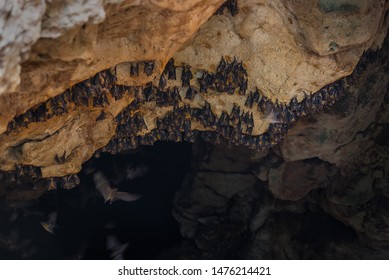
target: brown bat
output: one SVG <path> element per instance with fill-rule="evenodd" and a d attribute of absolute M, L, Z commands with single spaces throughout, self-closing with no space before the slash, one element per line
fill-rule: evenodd
<path fill-rule="evenodd" d="M 141 197 L 141 195 L 118 191 L 116 188 L 112 188 L 108 180 L 102 172 L 99 171 L 93 174 L 93 178 L 95 185 L 96 189 L 101 193 L 105 200 L 105 202 L 109 202 L 111 203 L 115 201 L 116 200 L 121 200 L 129 202 L 137 200 Z"/>

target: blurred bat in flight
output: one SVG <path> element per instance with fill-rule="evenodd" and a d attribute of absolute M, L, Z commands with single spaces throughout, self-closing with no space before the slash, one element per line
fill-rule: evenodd
<path fill-rule="evenodd" d="M 111 203 L 117 200 L 121 200 L 129 202 L 137 200 L 141 197 L 141 195 L 128 193 L 126 192 L 119 191 L 115 188 L 112 188 L 108 180 L 102 172 L 98 171 L 93 174 L 93 178 L 95 185 L 96 189 L 101 193 L 105 200 L 105 202 L 109 202 Z"/>
<path fill-rule="evenodd" d="M 132 180 L 137 178 L 140 177 L 144 176 L 148 171 L 148 167 L 147 166 L 142 164 L 143 165 L 141 165 L 137 167 L 132 167 L 131 165 L 127 167 L 126 172 L 126 179 L 128 180 Z"/>
<path fill-rule="evenodd" d="M 49 214 L 48 217 L 47 221 L 43 222 L 41 222 L 42 227 L 48 232 L 52 234 L 54 233 L 54 229 L 56 226 L 57 216 L 57 212 L 53 212 Z"/>
<path fill-rule="evenodd" d="M 115 260 L 122 260 L 124 259 L 123 256 L 125 252 L 128 247 L 128 243 L 123 244 L 118 240 L 116 236 L 110 235 L 111 236 L 107 236 L 107 248 L 110 252 L 111 250 L 111 258 Z"/>

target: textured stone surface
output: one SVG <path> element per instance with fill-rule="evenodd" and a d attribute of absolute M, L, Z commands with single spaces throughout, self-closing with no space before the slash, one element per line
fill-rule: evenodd
<path fill-rule="evenodd" d="M 27 58 L 30 50 L 30 46 L 39 39 L 41 28 L 41 20 L 45 10 L 45 3 L 43 0 L 39 1 L 21 1 L 5 0 L 0 3 L 0 62 L 0 96 L 5 93 L 15 91 L 20 82 L 20 72 L 21 70 L 20 63 Z M 0 119 L 4 118 L 6 114 L 6 107 L 0 109 Z M 5 130 L 0 126 L 0 131 Z"/>
<path fill-rule="evenodd" d="M 93 75 L 100 70 L 111 67 L 116 74 L 118 84 L 141 86 L 150 81 L 157 86 L 160 81 L 160 74 L 168 59 L 174 55 L 177 64 L 189 64 L 194 75 L 191 84 L 196 84 L 205 71 L 214 71 L 223 55 L 230 63 L 235 58 L 242 62 L 248 73 L 248 92 L 257 87 L 270 98 L 288 102 L 296 94 L 300 100 L 306 92 L 311 92 L 351 72 L 363 51 L 373 44 L 380 45 L 381 33 L 387 32 L 383 14 L 387 7 L 382 2 L 356 3 L 358 10 L 339 12 L 336 7 L 323 11 L 322 4 L 312 5 L 312 10 L 305 11 L 306 6 L 298 1 L 290 2 L 244 1 L 238 5 L 238 15 L 232 16 L 226 11 L 213 17 L 203 25 L 190 42 L 186 42 L 217 8 L 222 1 L 188 1 L 180 3 L 173 1 L 153 2 L 111 1 L 105 2 L 90 0 L 81 5 L 79 1 L 40 3 L 45 13 L 41 15 L 42 29 L 32 29 L 34 36 L 24 44 L 27 61 L 23 63 L 20 89 L 15 92 L 7 91 L 0 96 L 0 131 L 4 131 L 9 120 L 15 116 L 59 93 L 77 82 Z M 3 170 L 12 170 L 14 164 L 30 164 L 42 166 L 43 176 L 58 176 L 77 172 L 94 151 L 108 142 L 116 125 L 114 118 L 132 99 L 132 91 L 130 97 L 117 103 L 110 100 L 111 105 L 103 110 L 112 116 L 95 127 L 95 121 L 86 121 L 101 114 L 93 108 L 72 108 L 68 116 L 47 122 L 40 122 L 12 133 L 0 136 L 4 156 L 1 165 Z M 219 118 L 223 112 L 230 112 L 235 105 L 244 107 L 248 97 L 237 94 L 228 95 L 209 90 L 190 101 L 184 100 L 180 105 L 190 104 L 191 108 L 202 108 L 207 101 L 212 107 L 212 112 Z M 364 12 L 369 23 L 363 24 L 363 28 L 345 41 L 339 49 L 328 54 L 318 51 L 329 37 L 344 38 L 353 22 L 357 22 Z M 267 131 L 270 123 L 279 121 L 268 108 L 264 113 L 254 107 L 245 109 L 254 119 L 253 135 L 258 135 Z M 139 110 L 144 118 L 148 131 L 156 127 L 156 117 L 160 118 L 174 107 L 161 107 L 151 102 L 141 106 Z M 72 135 L 72 145 L 64 149 L 61 141 L 47 139 L 48 135 L 44 131 L 57 131 L 62 121 L 62 135 Z M 315 26 L 326 22 L 332 23 L 327 31 L 314 35 L 303 19 L 307 13 L 314 13 L 318 17 L 310 20 Z M 192 121 L 191 129 L 214 130 L 196 121 Z M 67 151 L 66 164 L 55 162 L 55 155 L 62 155 Z M 138 77 L 130 75 L 132 67 L 140 60 Z M 30 139 L 45 139 L 41 144 L 25 145 Z M 170 81 L 168 87 L 181 87 L 180 76 L 177 81 Z M 146 74 L 146 63 L 153 63 L 153 73 Z M 316 46 L 316 53 L 309 50 L 312 40 L 321 44 Z M 74 156 L 68 156 L 76 148 L 89 152 L 78 153 Z M 352 23 L 341 27 L 338 23 L 346 19 Z M 68 123 L 81 123 L 83 133 L 79 133 L 78 125 L 68 125 Z M 28 48 L 38 37 L 42 37 L 32 47 L 31 53 Z M 373 23 L 368 20 L 372 13 L 377 14 Z M 179 92 L 183 100 L 186 88 L 182 87 Z M 50 149 L 45 149 L 45 143 L 54 143 Z M 18 147 L 17 157 L 12 145 Z M 293 149 L 288 149 L 286 155 L 293 153 Z M 177 71 L 178 76 L 182 75 L 183 69 Z M 266 179 L 266 172 L 259 176 Z M 39 26 L 39 16 L 35 20 Z M 299 37 L 304 34 L 305 41 Z M 39 154 L 38 160 L 32 158 Z M 93 130 L 94 134 L 86 133 Z"/>
<path fill-rule="evenodd" d="M 76 0 L 60 1 L 47 1 L 46 7 L 46 11 L 42 20 L 42 29 L 40 38 L 57 38 L 63 34 L 68 30 L 89 22 L 95 24 L 101 23 L 105 18 L 105 12 L 102 0 L 92 0 L 82 1 Z M 119 0 L 118 3 L 123 2 L 123 0 Z"/>
<path fill-rule="evenodd" d="M 190 68 L 194 76 L 189 79 L 194 89 L 200 91 L 206 71 L 215 71 L 222 56 L 237 67 L 241 60 L 248 73 L 249 90 L 257 87 L 273 100 L 288 101 L 295 95 L 301 100 L 304 95 L 350 73 L 365 50 L 380 47 L 387 31 L 388 1 L 340 0 L 294 1 L 240 1 L 238 15 L 232 16 L 226 11 L 214 16 L 195 33 L 200 26 L 220 5 L 222 1 L 91 1 L 7 2 L 1 6 L 0 27 L 10 40 L 0 40 L 0 58 L 9 72 L 0 73 L 4 92 L 0 96 L 0 130 L 5 128 L 10 119 L 103 69 L 111 68 L 104 74 L 116 72 L 117 84 L 142 86 L 142 94 L 150 89 L 150 100 L 140 100 L 138 88 L 120 86 L 99 88 L 104 77 L 100 75 L 76 87 L 60 96 L 20 116 L 0 138 L 0 169 L 17 171 L 0 173 L 0 196 L 12 201 L 32 201 L 53 185 L 35 179 L 40 173 L 43 177 L 64 176 L 65 186 L 74 186 L 80 178 L 66 175 L 79 172 L 82 164 L 98 150 L 115 153 L 129 143 L 121 142 L 128 132 L 139 144 L 153 145 L 153 141 L 147 138 L 149 132 L 158 126 L 157 120 L 172 112 L 170 125 L 194 117 L 189 130 L 174 126 L 167 139 L 175 141 L 191 139 L 182 136 L 193 129 L 210 131 L 200 135 L 207 141 L 224 144 L 215 147 L 205 143 L 195 143 L 192 167 L 181 190 L 176 194 L 174 213 L 185 241 L 179 250 L 182 258 L 310 259 L 325 258 L 388 258 L 389 230 L 388 151 L 389 91 L 388 42 L 378 54 L 366 53 L 353 75 L 342 81 L 343 96 L 334 107 L 302 117 L 295 125 L 282 143 L 277 146 L 278 138 L 258 153 L 242 147 L 233 147 L 237 143 L 249 143 L 253 138 L 243 137 L 233 144 L 233 132 L 223 139 L 211 140 L 216 124 L 207 125 L 202 118 L 219 118 L 224 111 L 231 115 L 236 104 L 253 114 L 255 124 L 252 133 L 257 135 L 268 130 L 269 123 L 278 124 L 272 105 L 268 103 L 262 112 L 255 107 L 248 109 L 246 96 L 216 91 L 213 87 L 198 94 L 191 101 L 185 98 L 187 87 L 182 85 L 184 66 L 176 68 L 178 78 L 169 80 L 167 86 L 176 87 L 179 101 L 161 105 L 152 86 L 161 83 L 160 74 L 168 59 L 173 56 L 176 62 Z M 80 106 L 68 100 L 78 96 L 82 99 L 84 91 L 93 96 Z M 164 164 L 159 164 L 153 179 L 168 173 Z M 22 62 L 22 79 L 20 88 L 16 90 L 18 66 Z M 202 110 L 203 115 L 193 117 L 185 105 L 194 110 Z M 131 75 L 132 67 L 139 62 L 139 77 Z M 49 109 L 43 120 L 36 111 L 43 108 Z M 27 176 L 27 184 L 18 184 L 18 177 Z M 272 126 L 266 137 L 276 132 L 277 126 Z M 18 15 L 26 21 L 16 22 Z M 148 73 L 151 62 L 154 69 Z M 66 108 L 61 108 L 66 98 Z M 102 91 L 107 100 L 100 96 Z"/>
<path fill-rule="evenodd" d="M 306 196 L 310 190 L 318 188 L 325 188 L 332 184 L 333 184 L 333 179 L 336 174 L 336 169 L 326 162 L 321 161 L 315 158 L 302 161 L 294 161 L 289 163 L 285 163 L 276 169 L 269 169 L 269 189 L 275 197 L 284 200 L 299 200 Z"/>
<path fill-rule="evenodd" d="M 242 162 L 250 170 L 259 163 L 266 164 L 285 173 L 276 177 L 286 184 L 284 189 L 274 189 L 270 175 L 268 182 L 258 182 L 254 188 L 243 189 L 231 197 L 222 197 L 214 191 L 202 196 L 197 195 L 204 186 L 199 185 L 196 179 L 186 181 L 182 190 L 177 193 L 174 214 L 180 224 L 181 232 L 186 239 L 179 249 L 180 258 L 207 259 L 234 258 L 243 259 L 386 259 L 389 255 L 387 248 L 389 240 L 387 233 L 387 196 L 385 192 L 387 177 L 383 172 L 364 176 L 359 174 L 340 175 L 338 168 L 318 159 L 285 163 L 277 168 L 274 162 L 281 160 L 276 154 L 272 153 L 252 161 L 242 155 L 244 148 L 232 148 L 225 157 L 226 162 L 236 152 L 236 160 L 237 170 L 242 170 Z M 204 159 L 192 167 L 196 173 L 195 178 L 209 176 L 209 181 L 216 175 L 215 171 L 221 166 L 211 157 L 223 158 L 216 153 L 222 147 L 208 145 L 206 149 L 195 150 L 194 157 Z M 290 171 L 281 167 L 289 164 Z M 224 184 L 227 191 L 232 187 L 228 184 Z M 306 185 L 314 186 L 308 192 Z M 206 172 L 208 168 L 214 171 Z M 313 177 L 318 177 L 316 182 Z"/>
<path fill-rule="evenodd" d="M 386 91 L 383 100 L 380 92 L 388 87 L 385 79 L 369 80 L 371 70 L 376 73 L 377 65 L 383 65 L 383 71 L 387 71 L 387 54 L 376 60 L 355 78 L 356 89 L 348 94 L 349 99 L 343 99 L 348 108 L 354 108 L 365 102 L 366 89 L 363 83 L 378 85 L 374 88 L 378 93 L 373 98 L 381 101 L 377 115 L 371 116 L 371 123 L 361 137 L 356 138 L 341 148 L 351 150 L 359 156 L 349 156 L 346 165 L 337 166 L 318 159 L 319 150 L 315 158 L 292 161 L 285 161 L 279 146 L 254 154 L 242 147 L 215 146 L 200 141 L 194 144 L 190 170 L 182 187 L 177 193 L 174 202 L 174 215 L 180 226 L 180 231 L 185 242 L 174 245 L 175 257 L 186 259 L 345 259 L 387 259 L 389 255 L 388 176 L 388 126 L 385 118 L 389 100 Z M 33 190 L 28 186 L 0 185 L 0 196 L 12 200 L 35 200 L 46 189 L 40 188 Z M 158 181 L 183 168 L 182 162 L 174 160 L 174 171 L 164 162 L 170 160 L 173 153 L 163 154 L 163 160 L 156 160 L 152 154 L 144 153 L 154 167 L 154 171 L 149 178 Z M 165 195 L 165 188 L 154 187 L 151 193 L 158 192 L 151 206 L 144 211 L 154 217 L 154 204 L 163 203 L 161 198 Z M 46 193 L 54 195 L 67 193 L 71 191 L 60 190 Z M 134 152 L 126 156 L 132 160 L 140 157 L 138 153 Z M 86 191 L 83 184 L 72 194 Z M 257 174 L 258 167 L 262 171 L 258 181 L 252 174 Z M 112 159 L 121 165 L 121 154 Z M 90 165 L 86 164 L 85 172 L 90 172 Z M 77 195 L 77 201 L 86 199 Z M 297 128 L 301 122 L 305 123 L 303 119 L 297 123 Z M 141 211 L 134 213 L 138 218 Z M 145 215 L 140 218 L 144 224 Z M 91 161 L 104 160 L 104 154 L 102 159 L 95 159 Z M 323 125 L 316 129 L 326 129 Z M 149 224 L 159 224 L 158 220 Z M 64 207 L 70 207 L 67 201 Z M 142 181 L 141 188 L 146 188 Z M 236 181 L 243 182 L 237 186 Z M 126 217 L 125 225 L 129 224 Z M 75 208 L 79 210 L 77 202 Z M 340 113 L 334 110 L 334 114 Z"/>
<path fill-rule="evenodd" d="M 20 64 L 29 58 L 31 46 L 40 38 L 56 38 L 62 35 L 68 30 L 89 22 L 96 24 L 104 20 L 105 14 L 102 0 L 92 0 L 82 1 L 78 0 L 62 1 L 26 0 L 20 1 L 4 0 L 0 7 L 0 31 L 2 35 L 0 42 L 0 61 L 2 62 L 0 70 L 1 85 L 0 90 L 0 95 L 11 92 L 15 92 L 20 82 L 20 75 L 21 73 Z"/>
<path fill-rule="evenodd" d="M 106 117 L 100 121 L 98 118 L 102 111 L 96 109 L 84 110 L 82 111 L 74 110 L 67 114 L 62 116 L 55 116 L 47 121 L 45 127 L 38 122 L 16 131 L 2 136 L 2 140 L 6 153 L 2 159 L 1 163 L 5 169 L 14 169 L 13 163 L 22 162 L 27 165 L 41 166 L 42 176 L 47 177 L 55 177 L 78 173 L 81 169 L 81 163 L 89 159 L 96 150 L 106 145 L 114 134 L 116 126 L 114 118 L 134 97 L 127 96 L 119 101 L 110 100 L 110 104 L 104 111 Z M 20 142 L 18 137 L 14 135 L 26 134 L 27 141 Z M 63 160 L 59 163 L 56 157 L 63 157 Z"/>
<path fill-rule="evenodd" d="M 320 8 L 319 1 L 312 0 L 308 5 L 305 1 L 241 1 L 240 6 L 240 12 L 233 18 L 223 15 L 213 17 L 200 28 L 192 43 L 173 56 L 179 62 L 185 62 L 197 68 L 211 69 L 216 67 L 221 56 L 235 57 L 244 61 L 249 73 L 249 89 L 259 88 L 266 96 L 283 101 L 288 101 L 295 96 L 302 100 L 304 93 L 311 93 L 332 82 L 351 73 L 362 53 L 370 47 L 382 29 L 388 29 L 384 25 L 385 1 L 363 1 L 363 3 L 355 3 L 351 5 L 362 6 L 358 10 L 342 11 L 332 8 L 323 12 Z M 328 46 L 332 41 L 337 41 L 340 46 L 330 52 Z M 321 51 L 324 44 L 327 51 Z M 343 6 L 334 3 L 334 7 Z M 356 28 L 358 32 L 351 32 Z"/>
<path fill-rule="evenodd" d="M 320 55 L 327 55 L 343 51 L 358 46 L 370 47 L 373 42 L 381 31 L 384 18 L 383 8 L 388 4 L 383 0 L 312 0 L 306 1 L 296 0 L 288 1 L 284 0 L 283 3 L 286 8 L 296 20 L 294 27 L 297 27 L 300 32 L 300 38 L 304 43 L 304 45 L 312 51 Z"/>
<path fill-rule="evenodd" d="M 366 134 L 372 121 L 378 118 L 382 108 L 382 104 L 388 89 L 384 85 L 389 83 L 389 76 L 386 69 L 386 66 L 378 63 L 369 66 L 367 70 L 367 74 L 357 81 L 349 80 L 350 85 L 345 96 L 332 110 L 303 118 L 297 124 L 288 134 L 288 135 L 281 145 L 281 151 L 283 156 L 286 161 L 292 161 L 312 158 L 317 156 L 321 159 L 337 165 L 346 168 L 348 161 L 355 161 L 365 150 L 369 155 L 369 148 L 372 144 Z M 356 96 L 355 92 L 364 92 Z"/>
<path fill-rule="evenodd" d="M 257 176 L 258 180 L 255 188 L 248 188 L 219 203 L 217 213 L 207 211 L 211 208 L 201 206 L 201 200 L 196 200 L 196 216 L 207 217 L 212 215 L 213 227 L 192 219 L 190 224 L 186 219 L 178 219 L 182 232 L 190 225 L 192 234 L 181 248 L 181 258 L 194 258 L 219 259 L 221 255 L 232 258 L 255 259 L 387 259 L 389 255 L 388 176 L 388 124 L 387 113 L 389 100 L 388 95 L 388 40 L 377 60 L 367 63 L 366 70 L 360 72 L 353 78 L 348 78 L 347 94 L 338 102 L 334 109 L 300 119 L 283 142 L 253 160 L 249 160 L 242 148 L 234 148 L 223 155 L 229 172 L 234 172 L 230 162 L 232 158 L 236 160 L 235 164 L 240 173 L 245 168 Z M 219 152 L 220 147 L 202 149 L 203 156 L 197 156 L 199 169 L 196 174 L 206 174 L 207 169 L 212 170 L 222 169 L 223 153 Z M 177 216 L 184 217 L 193 206 L 181 202 L 180 191 L 175 201 Z M 191 181 L 185 181 L 185 201 L 193 200 L 191 192 Z M 239 222 L 231 223 L 231 209 L 241 209 Z M 229 221 L 232 228 L 222 227 L 219 233 L 217 225 L 225 220 Z M 335 128 L 332 136 L 320 138 L 327 130 Z M 223 250 L 218 246 L 223 243 Z M 241 243 L 243 237 L 247 242 Z"/>
<path fill-rule="evenodd" d="M 48 6 L 44 17 L 45 6 L 44 2 L 32 1 L 38 7 L 34 10 L 27 6 L 10 19 L 17 20 L 24 11 L 26 20 L 17 32 L 11 20 L 5 22 L 4 28 L 11 34 L 5 38 L 9 46 L 2 51 L 17 49 L 13 52 L 7 51 L 2 57 L 2 61 L 9 61 L 6 67 L 13 71 L 3 71 L 1 76 L 5 84 L 9 84 L 2 92 L 0 96 L 0 133 L 4 131 L 9 120 L 31 107 L 44 101 L 48 98 L 57 95 L 73 84 L 86 79 L 98 72 L 126 61 L 135 61 L 152 60 L 159 61 L 160 68 L 169 59 L 180 46 L 190 38 L 200 25 L 208 19 L 221 4 L 223 0 L 207 1 L 145 1 L 139 2 L 129 1 L 106 1 L 104 6 L 102 1 L 82 1 L 54 1 Z M 21 84 L 17 91 L 20 62 L 14 55 L 20 53 L 22 48 L 26 58 L 30 55 L 29 60 L 23 64 L 21 72 Z M 19 33 L 26 34 L 25 43 L 18 43 L 14 36 Z M 28 49 L 41 37 L 28 54 Z M 2 19 L 7 19 L 7 13 L 3 13 Z M 97 25 L 104 17 L 105 12 L 105 20 Z M 55 39 L 44 37 L 56 37 L 62 35 Z M 159 68 L 157 72 L 163 70 Z"/>

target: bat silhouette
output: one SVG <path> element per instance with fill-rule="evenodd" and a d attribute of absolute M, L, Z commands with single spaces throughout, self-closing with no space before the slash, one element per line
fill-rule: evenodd
<path fill-rule="evenodd" d="M 101 193 L 105 200 L 105 202 L 109 202 L 111 203 L 117 200 L 121 200 L 129 202 L 134 201 L 140 198 L 142 196 L 141 195 L 118 191 L 116 188 L 112 188 L 108 180 L 104 175 L 103 173 L 98 171 L 99 172 L 97 172 L 93 174 L 93 178 L 95 185 L 96 189 Z"/>

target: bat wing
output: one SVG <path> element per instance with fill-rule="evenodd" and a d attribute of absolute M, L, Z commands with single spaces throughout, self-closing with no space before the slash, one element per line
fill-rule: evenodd
<path fill-rule="evenodd" d="M 131 167 L 127 168 L 127 180 L 132 180 L 145 175 L 147 173 L 148 169 L 148 167 L 144 165 L 141 165 L 137 167 Z"/>
<path fill-rule="evenodd" d="M 52 234 L 54 233 L 54 229 L 52 225 L 45 222 L 41 222 L 42 227 L 48 232 Z"/>
<path fill-rule="evenodd" d="M 117 250 L 112 251 L 111 256 L 114 260 L 123 260 L 124 258 L 123 256 L 128 246 L 128 243 L 126 243 L 122 245 L 119 247 L 115 249 Z"/>
<path fill-rule="evenodd" d="M 121 245 L 118 240 L 116 236 L 112 235 L 108 235 L 110 236 L 107 236 L 106 245 L 107 245 L 107 249 L 112 250 L 115 248 L 117 248 L 121 246 Z"/>
<path fill-rule="evenodd" d="M 48 215 L 48 219 L 47 223 L 54 225 L 56 224 L 57 216 L 57 212 L 53 212 Z"/>
<path fill-rule="evenodd" d="M 112 189 L 108 180 L 104 175 L 102 172 L 96 172 L 95 174 L 94 172 L 93 178 L 95 185 L 96 189 L 99 191 L 106 201 L 110 199 L 113 189 Z"/>
<path fill-rule="evenodd" d="M 137 200 L 142 196 L 138 194 L 132 194 L 130 193 L 117 191 L 117 192 L 114 193 L 112 201 L 117 200 L 121 200 L 129 202 Z"/>
<path fill-rule="evenodd" d="M 123 244 L 118 240 L 116 236 L 110 235 L 111 236 L 107 236 L 107 249 L 111 251 L 111 258 L 113 258 L 115 260 L 121 260 L 123 259 L 123 255 L 128 246 L 128 243 Z"/>

